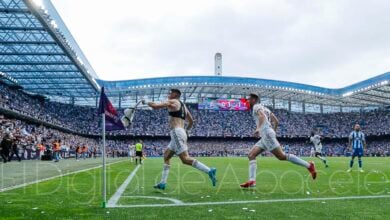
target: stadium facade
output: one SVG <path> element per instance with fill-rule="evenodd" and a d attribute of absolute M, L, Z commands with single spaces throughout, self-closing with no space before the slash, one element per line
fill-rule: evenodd
<path fill-rule="evenodd" d="M 182 89 L 184 101 L 195 104 L 202 97 L 228 98 L 239 98 L 244 97 L 250 92 L 256 92 L 261 96 L 262 102 L 275 108 L 283 108 L 294 111 L 313 112 L 324 112 L 357 111 L 390 106 L 390 71 L 370 79 L 339 89 L 332 89 L 297 83 L 256 78 L 217 76 L 183 76 L 117 81 L 105 81 L 100 79 L 77 44 L 56 10 L 49 0 L 2 0 L 0 4 L 0 65 L 1 79 L 20 87 L 29 93 L 41 95 L 56 101 L 81 105 L 97 105 L 99 91 L 102 86 L 106 87 L 110 98 L 116 106 L 123 107 L 129 106 L 141 99 L 145 99 L 157 101 L 165 98 L 168 89 L 173 87 Z"/>

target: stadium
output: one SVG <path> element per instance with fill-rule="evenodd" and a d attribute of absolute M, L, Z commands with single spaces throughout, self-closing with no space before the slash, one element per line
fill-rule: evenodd
<path fill-rule="evenodd" d="M 374 77 L 337 89 L 302 83 L 256 77 L 224 75 L 222 71 L 222 54 L 215 51 L 215 71 L 208 75 L 180 75 L 124 80 L 103 80 L 91 65 L 51 1 L 17 0 L 1 0 L 0 5 L 0 104 L 1 140 L 0 219 L 169 219 L 187 218 L 220 219 L 281 219 L 306 217 L 310 219 L 386 219 L 390 212 L 390 72 L 379 73 Z M 259 103 L 277 117 L 278 122 L 274 130 L 281 149 L 288 155 L 284 159 L 277 156 L 272 150 L 259 152 L 257 160 L 257 186 L 252 188 L 239 187 L 241 183 L 248 180 L 248 155 L 252 148 L 260 139 L 253 134 L 259 126 L 253 118 L 249 94 L 256 94 Z M 188 132 L 188 158 L 174 157 L 170 163 L 163 159 L 165 150 L 171 145 L 172 117 L 169 104 L 156 108 L 154 103 L 164 103 L 175 90 L 180 90 L 180 102 L 186 105 L 184 112 L 189 112 L 195 124 Z M 359 124 L 364 135 L 364 148 L 353 166 L 350 157 L 355 157 L 353 135 L 355 124 Z M 125 127 L 119 119 L 122 129 L 108 129 L 107 111 L 122 119 L 129 117 L 130 125 Z M 312 179 L 306 170 L 291 164 L 302 165 L 306 161 L 315 161 L 317 178 Z M 168 167 L 171 171 L 163 188 L 153 188 Z M 320 136 L 322 145 L 319 153 L 311 139 L 313 133 Z M 211 168 L 199 165 L 200 161 L 217 169 L 216 177 L 210 174 Z M 114 114 L 103 100 L 104 95 L 116 110 Z M 134 147 L 143 155 L 134 158 Z M 128 116 L 127 109 L 133 109 L 134 115 Z M 182 145 L 180 137 L 174 144 Z"/>

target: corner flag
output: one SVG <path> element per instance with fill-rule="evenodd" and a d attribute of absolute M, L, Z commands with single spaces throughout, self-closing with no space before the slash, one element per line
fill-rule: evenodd
<path fill-rule="evenodd" d="M 109 100 L 104 91 L 104 87 L 102 87 L 101 92 L 99 107 L 98 113 L 102 115 L 102 158 L 103 162 L 102 169 L 103 186 L 102 193 L 103 198 L 102 207 L 106 209 L 106 200 L 107 202 L 106 193 L 106 151 L 105 136 L 106 130 L 110 131 L 117 130 L 121 130 L 125 129 L 125 128 L 116 110 L 112 104 Z"/>
<path fill-rule="evenodd" d="M 106 95 L 104 91 L 104 87 L 102 87 L 101 91 L 98 114 L 104 114 L 105 116 L 105 127 L 106 131 L 120 130 L 124 130 L 125 128 L 116 110 Z"/>

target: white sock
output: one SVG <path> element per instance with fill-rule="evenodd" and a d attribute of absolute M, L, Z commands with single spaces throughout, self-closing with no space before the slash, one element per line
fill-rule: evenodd
<path fill-rule="evenodd" d="M 292 154 L 287 154 L 286 157 L 287 155 L 287 160 L 294 164 L 302 166 L 308 168 L 310 167 L 310 164 L 307 162 Z"/>
<path fill-rule="evenodd" d="M 193 167 L 206 173 L 208 173 L 210 170 L 210 168 L 204 164 L 198 161 L 199 160 L 194 160 L 192 164 Z"/>
<path fill-rule="evenodd" d="M 166 164 L 164 164 L 162 175 L 160 183 L 161 183 L 165 184 L 167 181 L 168 176 L 170 168 L 170 165 Z"/>
<path fill-rule="evenodd" d="M 256 181 L 256 174 L 257 166 L 257 162 L 256 160 L 252 160 L 250 161 L 249 162 L 249 180 L 252 181 Z"/>

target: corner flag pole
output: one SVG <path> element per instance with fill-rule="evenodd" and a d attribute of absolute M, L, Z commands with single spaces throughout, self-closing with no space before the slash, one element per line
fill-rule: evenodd
<path fill-rule="evenodd" d="M 102 165 L 103 187 L 102 191 L 103 197 L 102 207 L 105 208 L 106 208 L 106 200 L 107 202 L 106 194 L 106 144 L 105 135 L 106 131 L 105 114 L 104 112 L 102 115 L 102 153 L 102 160 L 103 164 Z"/>
<path fill-rule="evenodd" d="M 103 179 L 103 190 L 102 192 L 103 196 L 103 200 L 102 207 L 105 208 L 106 208 L 106 200 L 107 202 L 106 193 L 106 144 L 105 135 L 106 131 L 105 124 L 105 115 L 103 112 L 102 117 L 102 145 L 103 143 L 102 150 L 102 157 L 103 163 L 102 167 Z"/>
<path fill-rule="evenodd" d="M 106 199 L 107 193 L 107 188 L 106 165 L 106 131 L 123 130 L 125 129 L 123 124 L 116 110 L 104 92 L 104 87 L 102 87 L 101 92 L 99 106 L 99 112 L 102 116 L 102 157 L 102 180 L 103 178 L 102 185 L 102 207 L 106 209 L 107 197 Z M 108 127 L 105 126 L 108 125 Z"/>

